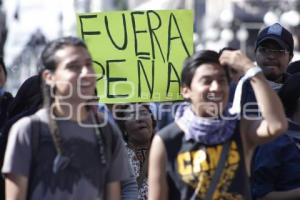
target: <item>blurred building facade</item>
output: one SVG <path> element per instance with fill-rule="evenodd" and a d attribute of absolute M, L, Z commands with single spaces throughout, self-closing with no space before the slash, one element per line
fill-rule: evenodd
<path fill-rule="evenodd" d="M 0 56 L 3 57 L 4 55 L 4 45 L 6 40 L 7 34 L 7 30 L 6 17 L 6 13 L 2 8 L 2 0 L 0 0 Z"/>
<path fill-rule="evenodd" d="M 60 36 L 72 35 L 76 35 L 76 27 L 75 12 L 87 12 L 117 10 L 181 9 L 190 9 L 194 10 L 194 35 L 195 49 L 212 49 L 217 51 L 226 46 L 241 49 L 253 58 L 256 35 L 263 26 L 278 22 L 292 31 L 295 36 L 295 46 L 297 51 L 299 49 L 298 38 L 300 34 L 300 17 L 299 13 L 300 7 L 300 0 L 62 0 L 0 0 L 1 6 L 0 21 L 6 25 L 0 27 L 0 42 L 5 42 L 6 32 L 1 29 L 7 26 L 8 33 L 4 51 L 0 44 L 0 53 L 3 53 L 9 69 L 7 88 L 14 93 L 25 79 L 39 71 L 39 66 L 38 62 L 40 53 L 46 42 Z"/>

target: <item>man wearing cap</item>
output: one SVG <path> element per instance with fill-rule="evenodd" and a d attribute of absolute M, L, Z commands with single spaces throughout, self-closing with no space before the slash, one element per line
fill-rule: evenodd
<path fill-rule="evenodd" d="M 266 27 L 260 31 L 257 37 L 255 48 L 255 54 L 257 65 L 262 68 L 263 72 L 272 88 L 277 92 L 290 75 L 286 72 L 289 62 L 292 60 L 293 56 L 294 43 L 292 34 L 286 29 L 278 23 L 273 24 L 273 25 Z M 249 81 L 243 85 L 242 105 L 244 105 L 244 110 L 253 110 L 249 113 L 245 111 L 246 115 L 249 114 L 253 114 L 257 115 L 258 108 L 255 104 L 256 100 L 253 90 Z M 249 105 L 245 108 L 246 103 L 252 103 L 252 105 Z"/>
<path fill-rule="evenodd" d="M 276 23 L 263 29 L 258 35 L 256 43 L 255 52 L 256 57 L 257 65 L 261 67 L 266 77 L 270 82 L 270 83 L 275 90 L 279 89 L 286 80 L 288 76 L 286 72 L 287 67 L 290 61 L 292 60 L 293 56 L 294 43 L 292 34 L 286 29 L 278 23 Z"/>
<path fill-rule="evenodd" d="M 255 48 L 255 54 L 257 65 L 262 68 L 263 72 L 272 88 L 277 92 L 290 75 L 286 72 L 289 62 L 292 60 L 293 56 L 294 43 L 292 34 L 286 29 L 278 23 L 273 24 L 273 25 L 266 27 L 260 31 L 257 37 Z M 258 107 L 256 103 L 256 99 L 253 90 L 249 81 L 246 81 L 243 85 L 243 90 L 242 97 L 243 113 L 246 115 L 259 115 Z"/>
<path fill-rule="evenodd" d="M 262 68 L 263 72 L 272 88 L 276 91 L 279 90 L 290 75 L 286 72 L 289 62 L 292 60 L 293 56 L 294 43 L 292 34 L 286 29 L 278 23 L 273 24 L 273 25 L 266 27 L 260 31 L 257 37 L 255 48 L 255 54 L 257 65 Z M 249 81 L 247 81 L 243 84 L 242 97 L 241 101 L 242 103 L 243 114 L 251 117 L 260 115 L 256 101 L 255 95 L 253 90 Z"/>
<path fill-rule="evenodd" d="M 295 189 L 295 182 L 292 181 L 297 174 L 293 175 L 294 170 L 300 168 L 293 163 L 289 163 L 290 168 L 285 172 L 286 168 L 282 167 L 284 164 L 278 161 L 291 158 L 291 152 L 288 154 L 283 154 L 288 149 L 292 149 L 296 150 L 296 147 L 290 146 L 285 143 L 281 143 L 281 139 L 277 139 L 272 142 L 262 145 L 256 149 L 256 151 L 252 158 L 251 181 L 251 186 L 252 194 L 255 199 L 300 199 L 300 189 Z M 277 23 L 265 28 L 258 34 L 255 50 L 257 63 L 262 69 L 273 89 L 279 91 L 284 83 L 285 83 L 289 75 L 286 71 L 289 63 L 292 59 L 293 55 L 294 41 L 291 33 L 279 24 Z M 279 159 L 278 155 L 282 155 L 283 157 Z M 293 155 L 298 153 L 293 152 Z M 282 176 L 285 178 L 278 178 Z M 282 182 L 283 187 L 280 186 Z M 290 129 L 290 123 L 289 125 L 289 131 Z"/>

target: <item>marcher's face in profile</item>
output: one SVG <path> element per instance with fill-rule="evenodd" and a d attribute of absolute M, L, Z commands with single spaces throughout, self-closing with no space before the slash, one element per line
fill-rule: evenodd
<path fill-rule="evenodd" d="M 288 64 L 292 57 L 287 50 L 283 49 L 276 41 L 272 40 L 267 40 L 264 42 L 257 48 L 256 53 L 256 60 L 258 65 L 262 68 L 265 75 L 267 79 L 275 82 L 281 78 L 282 76 L 286 71 Z M 276 50 L 274 51 L 271 50 Z"/>
<path fill-rule="evenodd" d="M 141 145 L 150 145 L 153 134 L 153 122 L 152 120 L 150 111 L 145 107 L 143 105 L 135 104 L 136 105 L 131 105 L 135 108 L 130 111 L 132 112 L 126 112 L 125 114 L 125 118 L 127 118 L 126 122 L 125 123 L 125 131 L 127 132 L 128 142 L 132 144 Z"/>
<path fill-rule="evenodd" d="M 3 66 L 0 66 L 0 87 L 4 87 L 6 80 L 6 78 L 4 70 L 3 71 Z"/>
<path fill-rule="evenodd" d="M 199 116 L 204 117 L 213 117 L 217 116 L 222 113 L 227 103 L 228 99 L 229 87 L 224 68 L 218 64 L 210 63 L 206 63 L 208 64 L 203 64 L 196 69 L 194 76 L 191 83 L 190 87 L 184 86 L 182 89 L 182 93 L 183 97 L 190 100 L 192 104 L 192 108 L 195 113 Z"/>
<path fill-rule="evenodd" d="M 56 95 L 64 97 L 70 96 L 69 98 L 73 100 L 82 100 L 89 96 L 93 96 L 95 92 L 96 79 L 94 70 L 92 66 L 92 60 L 89 53 L 85 48 L 81 47 L 66 46 L 62 49 L 58 50 L 55 55 L 58 61 L 58 64 L 55 71 L 52 76 L 54 83 L 56 87 Z"/>

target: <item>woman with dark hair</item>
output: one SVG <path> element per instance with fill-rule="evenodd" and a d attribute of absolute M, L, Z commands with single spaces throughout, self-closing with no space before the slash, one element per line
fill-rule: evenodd
<path fill-rule="evenodd" d="M 53 41 L 46 45 L 41 57 L 44 68 L 40 74 L 44 83 L 44 94 L 45 106 L 30 117 L 24 117 L 14 124 L 10 132 L 2 171 L 5 177 L 7 199 L 52 199 L 120 199 L 120 181 L 128 178 L 129 174 L 125 148 L 120 137 L 114 128 L 107 123 L 103 123 L 104 119 L 92 109 L 89 103 L 94 97 L 96 82 L 96 77 L 92 64 L 92 60 L 86 46 L 80 39 L 72 37 L 65 37 Z"/>
<path fill-rule="evenodd" d="M 151 146 L 149 164 L 149 199 L 175 199 L 231 199 L 250 199 L 250 190 L 248 180 L 251 156 L 257 144 L 267 141 L 279 135 L 286 130 L 287 124 L 280 100 L 268 84 L 259 67 L 255 66 L 246 56 L 239 51 L 223 51 L 221 55 L 213 51 L 206 50 L 196 53 L 186 60 L 181 74 L 182 94 L 186 101 L 177 110 L 174 123 L 164 128 L 155 135 Z M 249 78 L 254 91 L 262 114 L 262 118 L 252 119 L 247 116 L 236 116 L 232 113 L 240 113 L 240 98 L 243 82 Z M 238 83 L 232 109 L 228 102 L 229 90 L 229 80 L 225 65 L 245 75 Z"/>
<path fill-rule="evenodd" d="M 278 93 L 282 101 L 289 124 L 288 131 L 283 135 L 270 142 L 259 147 L 255 154 L 252 165 L 253 165 L 252 180 L 252 192 L 254 197 L 258 199 L 273 199 L 271 200 L 283 199 L 287 200 L 292 199 L 300 199 L 300 88 L 300 74 L 295 74 L 289 78 Z"/>
<path fill-rule="evenodd" d="M 138 186 L 138 200 L 147 200 L 148 196 L 148 158 L 150 146 L 154 133 L 156 122 L 152 113 L 149 106 L 145 104 L 133 103 L 134 104 L 115 105 L 113 109 L 116 121 L 122 131 L 124 139 L 126 143 L 129 160 L 132 167 L 134 175 L 136 178 Z"/>

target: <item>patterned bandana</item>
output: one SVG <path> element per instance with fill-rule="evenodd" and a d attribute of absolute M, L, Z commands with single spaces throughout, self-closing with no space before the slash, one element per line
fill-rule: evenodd
<path fill-rule="evenodd" d="M 222 143 L 229 139 L 234 133 L 238 118 L 236 115 L 229 114 L 228 109 L 232 105 L 228 105 L 224 112 L 223 116 L 219 118 L 215 119 L 209 118 L 205 118 L 197 116 L 194 113 L 191 109 L 191 105 L 188 103 L 182 103 L 178 108 L 175 115 L 175 121 L 180 128 L 184 131 L 185 135 L 185 139 L 188 140 L 192 139 L 200 143 L 207 145 L 213 145 Z"/>

